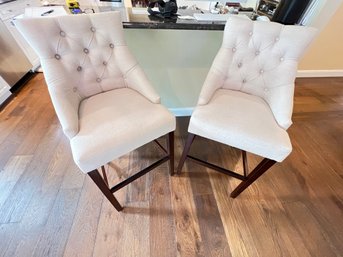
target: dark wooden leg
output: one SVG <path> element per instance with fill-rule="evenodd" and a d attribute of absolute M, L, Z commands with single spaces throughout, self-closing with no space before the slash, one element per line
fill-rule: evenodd
<path fill-rule="evenodd" d="M 244 171 L 244 177 L 247 177 L 248 173 L 248 165 L 246 151 L 241 150 L 243 151 L 241 151 L 242 153 L 243 169 Z"/>
<path fill-rule="evenodd" d="M 235 189 L 231 194 L 230 196 L 233 198 L 237 197 L 243 191 L 256 180 L 272 166 L 276 163 L 276 161 L 265 158 L 258 164 L 252 172 L 248 175 L 246 180 L 241 182 Z"/>
<path fill-rule="evenodd" d="M 174 173 L 174 132 L 170 132 L 168 135 L 167 141 L 169 157 L 169 165 L 170 175 L 173 175 Z"/>
<path fill-rule="evenodd" d="M 185 161 L 190 150 L 192 144 L 194 140 L 196 135 L 189 133 L 186 141 L 186 145 L 185 146 L 181 157 L 177 168 L 177 173 L 180 174 Z"/>
<path fill-rule="evenodd" d="M 106 197 L 112 204 L 116 209 L 118 211 L 124 210 L 123 209 L 123 208 L 119 203 L 115 197 L 111 192 L 109 188 L 106 184 L 106 183 L 98 171 L 99 170 L 94 170 L 88 173 L 88 174 L 90 177 L 102 192 Z"/>
<path fill-rule="evenodd" d="M 102 173 L 103 175 L 103 179 L 107 186 L 109 187 L 109 185 L 106 173 L 105 168 L 104 166 L 101 166 Z"/>

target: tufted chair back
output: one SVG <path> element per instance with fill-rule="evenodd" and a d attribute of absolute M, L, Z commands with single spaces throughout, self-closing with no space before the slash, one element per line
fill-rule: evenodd
<path fill-rule="evenodd" d="M 312 28 L 297 26 L 286 26 L 272 22 L 256 21 L 256 22 L 238 17 L 230 17 L 226 23 L 223 41 L 222 45 L 213 63 L 201 92 L 198 104 L 201 105 L 207 104 L 216 90 L 220 88 L 235 90 L 261 97 L 270 107 L 276 120 L 280 126 L 286 129 L 292 124 L 291 119 L 293 104 L 294 82 L 296 75 L 298 61 L 304 51 L 311 41 L 316 30 Z"/>
<path fill-rule="evenodd" d="M 127 47 L 124 38 L 120 12 L 109 12 L 89 15 L 71 15 L 55 17 L 22 19 L 15 22 L 17 27 L 39 55 L 51 98 L 62 126 L 66 135 L 71 139 L 78 131 L 77 121 L 75 115 L 81 101 L 91 96 L 113 89 L 127 87 L 131 87 L 144 95 L 154 103 L 158 103 L 160 99 L 153 90 L 150 90 L 150 85 L 145 88 L 134 88 L 135 81 L 131 81 L 138 77 L 144 82 L 139 85 L 148 84 L 148 80 Z M 130 73 L 138 73 L 140 76 L 128 76 Z M 68 111 L 72 107 L 76 112 Z"/>

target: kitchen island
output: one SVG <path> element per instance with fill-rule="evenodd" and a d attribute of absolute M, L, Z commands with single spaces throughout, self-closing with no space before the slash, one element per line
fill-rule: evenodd
<path fill-rule="evenodd" d="M 197 102 L 200 90 L 215 56 L 220 47 L 222 39 L 225 22 L 198 21 L 194 20 L 172 19 L 163 19 L 145 14 L 137 14 L 133 8 L 126 8 L 126 18 L 123 22 L 124 31 L 128 46 L 144 70 L 158 93 L 160 94 L 162 103 L 168 108 L 177 116 L 189 116 Z"/>

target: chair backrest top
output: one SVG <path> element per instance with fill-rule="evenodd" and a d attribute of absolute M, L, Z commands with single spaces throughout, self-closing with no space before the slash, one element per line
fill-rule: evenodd
<path fill-rule="evenodd" d="M 124 37 L 120 13 L 118 12 L 103 13 L 84 15 L 70 15 L 51 17 L 22 19 L 16 20 L 16 25 L 23 35 L 40 57 L 41 62 L 47 83 L 51 94 L 54 93 L 51 87 L 65 87 L 66 90 L 73 91 L 79 95 L 81 99 L 109 90 L 126 86 L 123 78 L 128 71 L 137 64 L 136 60 L 129 53 Z"/>

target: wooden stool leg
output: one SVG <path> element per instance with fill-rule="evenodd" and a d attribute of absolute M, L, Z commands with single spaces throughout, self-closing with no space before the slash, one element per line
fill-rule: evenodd
<path fill-rule="evenodd" d="M 195 135 L 190 133 L 189 133 L 188 137 L 186 141 L 186 145 L 185 146 L 181 157 L 177 168 L 177 173 L 180 174 L 185 161 L 190 150 L 192 144 L 195 138 Z"/>
<path fill-rule="evenodd" d="M 246 180 L 241 182 L 230 195 L 233 198 L 237 197 L 241 192 L 242 192 L 256 180 L 272 166 L 276 163 L 276 161 L 265 158 L 258 164 L 252 172 L 248 175 Z"/>
<path fill-rule="evenodd" d="M 174 132 L 170 132 L 168 135 L 167 141 L 169 157 L 169 165 L 170 175 L 173 175 L 174 173 Z"/>
<path fill-rule="evenodd" d="M 102 192 L 115 208 L 118 212 L 119 211 L 123 210 L 123 208 L 119 203 L 108 187 L 98 171 L 99 170 L 94 170 L 88 173 L 88 174 L 90 177 Z"/>

